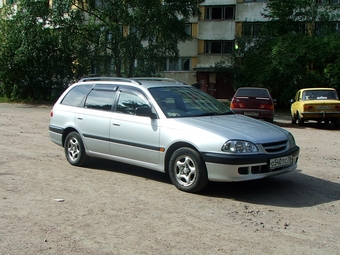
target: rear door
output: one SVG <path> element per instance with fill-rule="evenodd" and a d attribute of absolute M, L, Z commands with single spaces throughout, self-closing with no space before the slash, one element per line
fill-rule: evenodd
<path fill-rule="evenodd" d="M 112 112 L 113 104 L 117 86 L 107 85 L 100 85 L 93 88 L 86 98 L 84 104 L 84 108 L 81 108 L 76 115 L 76 125 L 83 137 L 83 141 L 85 146 L 87 150 L 98 155 L 103 154 L 110 155 L 110 134 L 109 136 L 110 128 L 110 123 Z"/>

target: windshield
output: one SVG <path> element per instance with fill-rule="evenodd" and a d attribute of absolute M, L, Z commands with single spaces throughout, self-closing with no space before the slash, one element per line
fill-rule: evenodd
<path fill-rule="evenodd" d="M 305 100 L 338 100 L 338 96 L 335 90 L 307 90 L 303 92 L 302 99 Z"/>
<path fill-rule="evenodd" d="M 161 87 L 153 88 L 148 89 L 166 116 L 170 118 L 179 117 L 189 117 L 206 116 L 215 115 L 234 114 L 228 107 L 211 96 L 203 91 L 192 87 L 188 85 L 188 86 Z"/>

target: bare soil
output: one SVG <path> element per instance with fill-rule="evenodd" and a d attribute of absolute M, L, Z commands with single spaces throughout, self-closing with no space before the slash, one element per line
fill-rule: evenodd
<path fill-rule="evenodd" d="M 291 131 L 301 149 L 298 171 L 263 180 L 237 183 L 211 183 L 199 194 L 184 193 L 176 189 L 165 174 L 105 160 L 92 159 L 86 168 L 73 167 L 66 160 L 62 148 L 51 142 L 48 136 L 50 106 L 35 106 L 16 104 L 0 104 L 0 255 L 14 254 L 182 254 L 340 254 L 340 130 L 335 130 L 331 124 L 319 126 L 315 123 L 308 123 L 303 127 L 290 124 L 290 116 L 283 114 L 275 116 L 275 123 Z"/>

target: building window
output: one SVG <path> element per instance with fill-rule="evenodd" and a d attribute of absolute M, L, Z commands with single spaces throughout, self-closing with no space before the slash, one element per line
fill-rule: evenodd
<path fill-rule="evenodd" d="M 244 0 L 244 2 L 266 2 L 269 0 Z"/>
<path fill-rule="evenodd" d="M 204 53 L 207 54 L 230 54 L 233 52 L 234 42 L 235 41 L 205 41 L 205 48 Z"/>
<path fill-rule="evenodd" d="M 177 60 L 174 60 L 168 59 L 166 65 L 165 70 L 168 71 L 185 71 L 190 70 L 190 58 L 181 58 Z"/>
<path fill-rule="evenodd" d="M 315 1 L 318 5 L 329 4 L 338 4 L 340 1 L 338 0 L 315 0 Z"/>
<path fill-rule="evenodd" d="M 338 32 L 340 32 L 340 22 L 331 22 L 327 23 L 323 22 L 316 22 L 315 25 L 315 31 L 316 35 L 321 36 L 323 36 L 329 33 Z"/>
<path fill-rule="evenodd" d="M 335 31 L 340 33 L 340 22 L 336 22 L 335 25 Z"/>
<path fill-rule="evenodd" d="M 190 24 L 185 24 L 185 30 L 187 34 L 191 36 L 192 34 L 192 25 Z"/>
<path fill-rule="evenodd" d="M 243 31 L 243 36 L 245 36 L 256 37 L 260 35 L 262 26 L 262 23 L 256 22 L 254 23 L 246 22 L 244 23 L 243 24 L 243 28 L 242 33 Z"/>
<path fill-rule="evenodd" d="M 205 19 L 210 20 L 234 20 L 235 18 L 235 6 L 231 5 L 232 6 L 214 6 L 206 7 L 205 10 Z"/>

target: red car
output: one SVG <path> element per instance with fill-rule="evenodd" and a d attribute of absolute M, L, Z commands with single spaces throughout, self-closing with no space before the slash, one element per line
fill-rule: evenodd
<path fill-rule="evenodd" d="M 274 101 L 271 96 L 270 92 L 266 88 L 250 87 L 242 87 L 237 90 L 232 99 L 230 106 L 231 109 L 236 113 L 259 119 L 263 119 L 270 122 L 273 122 L 274 116 Z"/>

